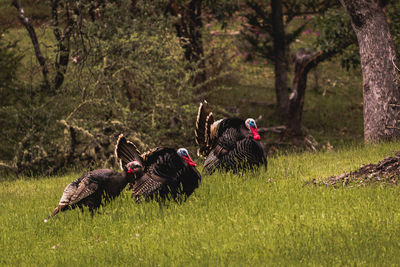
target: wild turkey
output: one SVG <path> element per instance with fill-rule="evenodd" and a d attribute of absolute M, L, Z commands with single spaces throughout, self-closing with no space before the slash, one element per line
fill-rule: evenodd
<path fill-rule="evenodd" d="M 132 195 L 138 203 L 142 197 L 147 200 L 155 198 L 159 200 L 172 199 L 178 200 L 181 197 L 186 198 L 191 195 L 198 186 L 201 180 L 201 176 L 195 167 L 196 165 L 190 157 L 188 152 L 184 147 L 177 150 L 170 148 L 159 147 L 151 150 L 138 156 L 140 154 L 137 148 L 133 143 L 129 141 L 121 134 L 117 142 L 116 149 L 117 158 L 119 158 L 122 166 L 127 162 L 134 161 L 139 162 L 142 167 L 137 172 L 135 181 L 132 186 Z"/>
<path fill-rule="evenodd" d="M 204 172 L 211 174 L 215 169 L 236 170 L 251 168 L 262 165 L 267 166 L 267 153 L 266 146 L 260 140 L 255 120 L 251 118 L 245 120 L 238 118 L 227 118 L 215 121 L 212 112 L 209 111 L 208 103 L 204 100 L 199 107 L 195 132 L 195 139 L 198 146 L 198 155 L 205 157 Z"/>
<path fill-rule="evenodd" d="M 83 175 L 79 178 L 69 184 L 65 189 L 58 205 L 51 214 L 45 221 L 46 222 L 50 218 L 59 212 L 78 207 L 87 206 L 91 212 L 102 205 L 117 197 L 127 184 L 134 181 L 135 173 L 141 167 L 140 163 L 136 161 L 125 163 L 122 173 L 120 173 L 110 169 L 100 169 L 91 171 Z"/>

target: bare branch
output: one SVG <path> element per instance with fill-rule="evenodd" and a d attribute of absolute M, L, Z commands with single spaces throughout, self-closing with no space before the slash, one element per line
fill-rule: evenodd
<path fill-rule="evenodd" d="M 311 147 L 311 150 L 316 151 L 317 151 L 311 140 L 310 140 L 306 137 L 305 136 L 304 140 L 306 144 L 310 149 Z"/>
<path fill-rule="evenodd" d="M 394 66 L 396 70 L 400 72 L 400 70 L 396 65 L 394 61 L 395 55 L 391 58 L 392 63 Z"/>
<path fill-rule="evenodd" d="M 386 126 L 386 128 L 391 129 L 393 129 L 400 130 L 400 127 L 388 126 Z"/>
<path fill-rule="evenodd" d="M 44 81 L 47 88 L 49 88 L 48 73 L 49 72 L 46 63 L 46 61 L 40 49 L 40 47 L 35 30 L 32 25 L 32 22 L 30 18 L 25 16 L 25 12 L 17 0 L 12 0 L 12 4 L 17 10 L 19 14 L 18 17 L 20 21 L 26 29 L 28 32 L 32 42 L 35 52 L 36 57 L 41 67 Z"/>

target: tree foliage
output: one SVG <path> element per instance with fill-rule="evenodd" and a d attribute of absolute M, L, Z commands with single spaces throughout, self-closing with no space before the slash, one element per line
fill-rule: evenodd
<path fill-rule="evenodd" d="M 10 128 L 19 129 L 17 134 L 13 134 L 13 143 L 2 145 L 16 151 L 12 166 L 16 172 L 37 173 L 44 171 L 50 173 L 66 166 L 88 166 L 93 163 L 101 166 L 114 164 L 113 147 L 117 135 L 122 132 L 137 142 L 142 150 L 158 145 L 175 146 L 178 139 L 183 147 L 192 143 L 192 127 L 197 107 L 188 104 L 193 102 L 194 97 L 193 74 L 188 70 L 183 51 L 173 28 L 165 25 L 172 25 L 169 17 L 164 14 L 166 1 L 137 1 L 133 7 L 131 1 L 103 1 L 93 6 L 93 1 L 76 1 L 60 0 L 53 11 L 53 31 L 55 35 L 54 50 L 47 53 L 56 55 L 56 62 L 50 70 L 56 78 L 60 70 L 65 78 L 56 92 L 38 93 L 41 89 L 38 83 L 35 88 L 29 88 L 28 82 L 20 86 L 22 97 L 9 103 L 14 107 L 19 106 L 19 108 L 7 113 L 4 119 L 13 124 Z M 67 51 L 69 63 L 57 69 L 57 64 Z M 69 44 L 64 42 L 68 34 L 70 38 Z M 51 57 L 46 57 L 46 63 L 50 62 Z M 58 24 L 54 21 L 57 16 Z"/>
<path fill-rule="evenodd" d="M 360 65 L 360 58 L 356 35 L 352 29 L 349 16 L 346 14 L 343 8 L 339 7 L 340 8 L 332 8 L 322 15 L 315 17 L 315 27 L 317 27 L 320 34 L 316 40 L 315 46 L 323 51 L 336 52 L 340 52 L 339 56 L 343 67 L 347 69 L 357 67 Z M 396 1 L 386 1 L 385 6 L 386 15 L 396 48 L 397 51 L 400 51 L 400 4 Z"/>
<path fill-rule="evenodd" d="M 16 133 L 18 129 L 13 129 L 13 121 L 18 120 L 16 112 L 19 108 L 13 105 L 21 97 L 21 92 L 18 88 L 18 83 L 16 75 L 22 56 L 15 48 L 17 44 L 14 42 L 10 42 L 4 39 L 5 34 L 7 33 L 5 29 L 0 29 L 0 102 L 1 106 L 0 113 L 0 123 L 3 129 L 9 129 L 9 131 L 1 131 L 1 140 L 6 143 L 16 144 L 12 138 Z M 0 156 L 2 159 L 7 158 L 11 158 L 13 154 L 12 146 L 8 146 L 0 145 Z M 8 114 L 12 113 L 13 115 L 9 118 Z"/>

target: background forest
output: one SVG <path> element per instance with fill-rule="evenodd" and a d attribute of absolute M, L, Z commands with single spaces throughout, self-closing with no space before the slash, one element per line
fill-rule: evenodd
<path fill-rule="evenodd" d="M 0 161 L 1 171 L 10 174 L 53 174 L 61 169 L 72 168 L 114 167 L 113 147 L 117 136 L 123 133 L 138 144 L 141 151 L 156 146 L 187 147 L 195 157 L 194 128 L 198 105 L 201 100 L 207 99 L 218 119 L 227 116 L 252 117 L 256 119 L 264 142 L 268 144 L 271 154 L 281 151 L 304 150 L 329 150 L 363 142 L 363 95 L 357 39 L 350 24 L 350 18 L 338 1 L 217 1 L 94 1 L 74 1 L 62 0 L 40 1 L 4 1 L 0 1 L 0 87 L 1 115 Z M 397 52 L 400 46 L 400 4 L 396 1 L 382 1 Z M 319 56 L 302 74 L 295 71 L 301 65 L 298 55 Z M 301 76 L 303 83 L 295 81 Z"/>

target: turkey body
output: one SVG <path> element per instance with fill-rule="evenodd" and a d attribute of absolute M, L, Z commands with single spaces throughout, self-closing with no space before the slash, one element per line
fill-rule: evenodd
<path fill-rule="evenodd" d="M 205 157 L 204 172 L 211 174 L 217 169 L 222 169 L 227 171 L 231 170 L 236 171 L 250 169 L 263 165 L 267 168 L 267 150 L 265 145 L 260 140 L 254 119 L 226 118 L 214 122 L 212 113 L 207 110 L 208 105 L 206 101 L 200 104 L 196 125 L 196 143 L 199 145 L 198 154 Z"/>
<path fill-rule="evenodd" d="M 59 203 L 52 213 L 49 218 L 57 214 L 58 212 L 76 208 L 86 206 L 92 211 L 97 208 L 118 196 L 130 181 L 133 181 L 133 175 L 124 171 L 120 173 L 110 169 L 99 169 L 88 172 L 79 178 L 68 184 L 64 191 Z"/>
<path fill-rule="evenodd" d="M 144 170 L 143 174 L 135 183 L 132 188 L 132 194 L 138 201 L 142 196 L 146 199 L 158 198 L 163 199 L 176 199 L 180 196 L 189 197 L 199 185 L 201 178 L 200 174 L 195 167 L 191 166 L 178 155 L 175 149 L 167 148 L 157 148 L 146 156 L 144 162 Z"/>
<path fill-rule="evenodd" d="M 186 198 L 190 196 L 199 185 L 202 177 L 195 167 L 195 163 L 191 159 L 186 149 L 176 149 L 162 147 L 153 149 L 140 155 L 135 145 L 131 142 L 127 140 L 121 135 L 117 143 L 116 150 L 116 154 L 122 163 L 134 160 L 141 162 L 142 166 L 141 174 L 137 174 L 135 181 L 131 186 L 132 190 L 132 196 L 137 202 L 143 198 L 147 200 L 156 198 L 160 200 Z"/>

